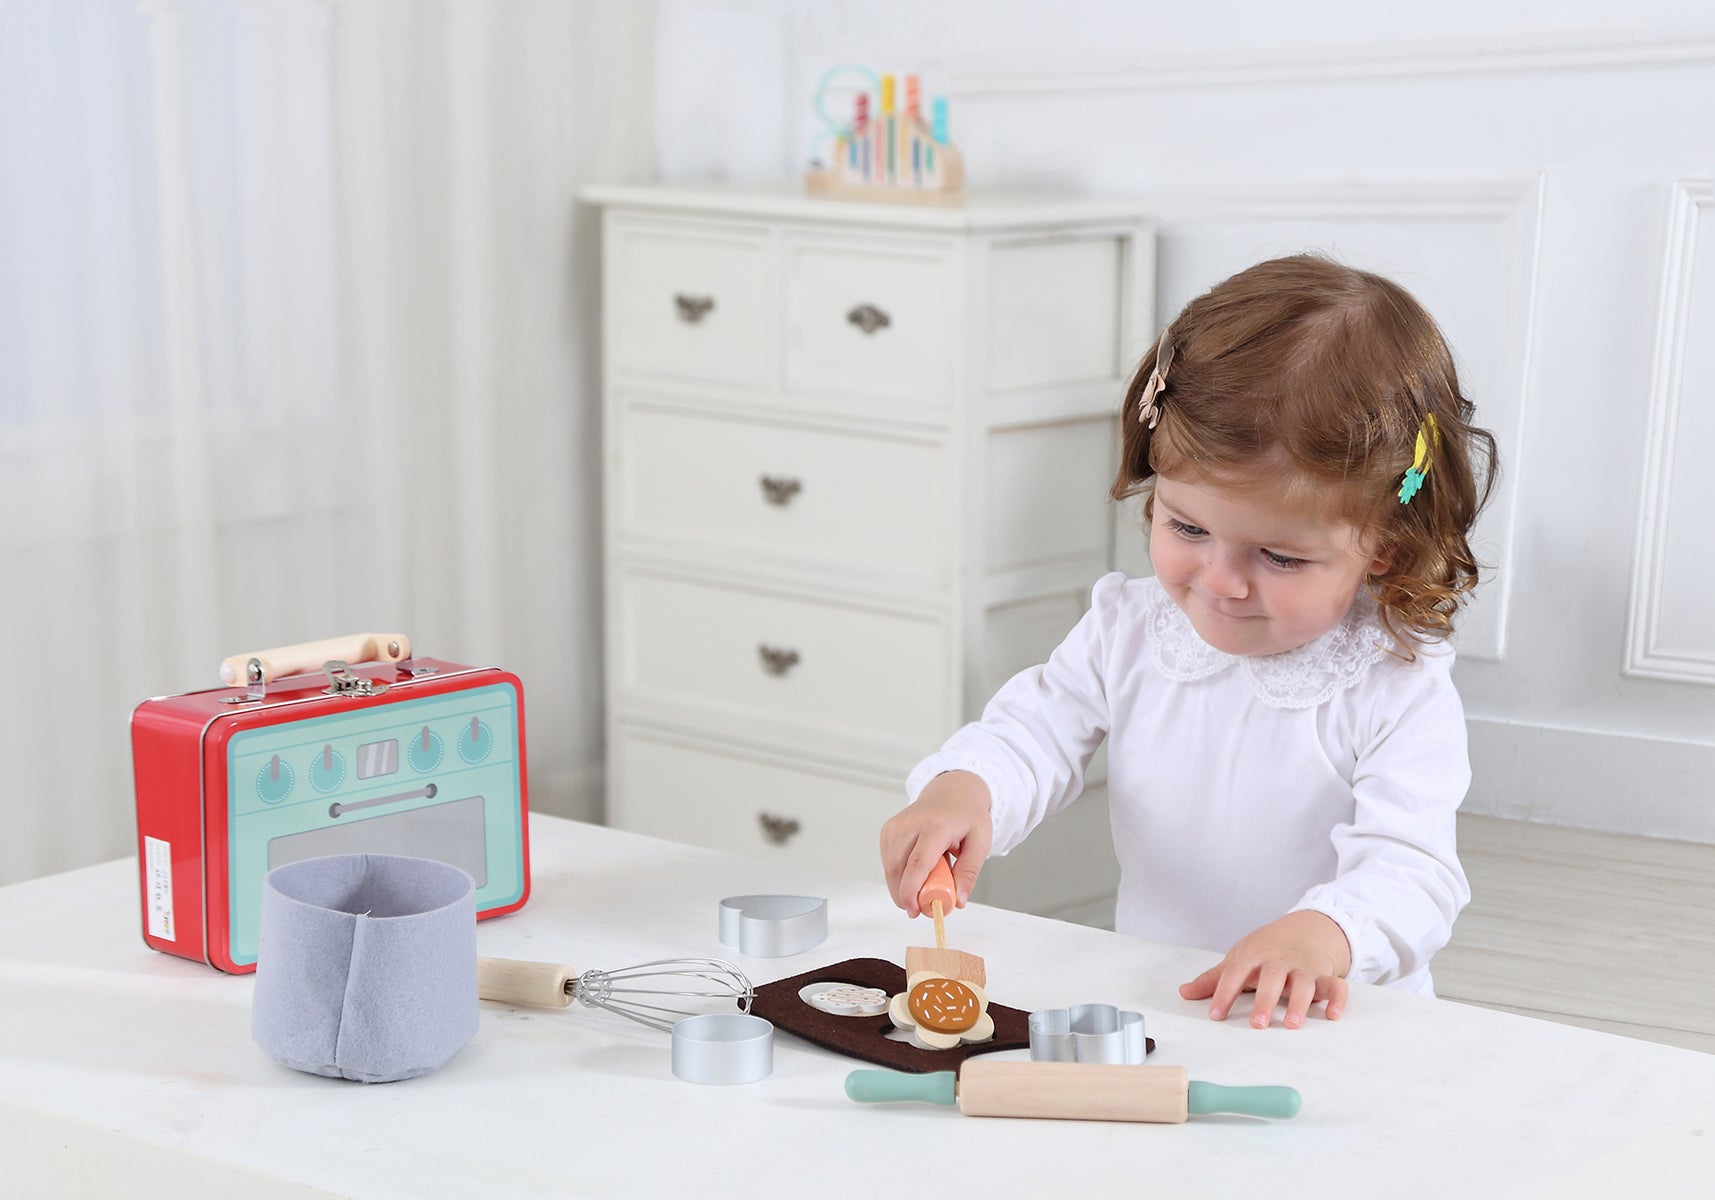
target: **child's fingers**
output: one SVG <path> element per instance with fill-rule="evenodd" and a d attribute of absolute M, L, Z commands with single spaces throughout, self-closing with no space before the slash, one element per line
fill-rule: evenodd
<path fill-rule="evenodd" d="M 901 878 L 906 867 L 914 839 L 901 836 L 892 820 L 883 825 L 880 836 L 880 855 L 882 862 L 885 882 L 889 893 L 897 905 L 905 907 L 901 895 Z"/>
<path fill-rule="evenodd" d="M 1316 981 L 1315 1000 L 1326 1002 L 1325 1015 L 1328 1020 L 1338 1020 L 1343 1015 L 1349 996 L 1349 986 L 1345 979 L 1335 976 L 1323 976 Z"/>
<path fill-rule="evenodd" d="M 1221 977 L 1221 968 L 1226 963 L 1217 963 L 1187 984 L 1180 984 L 1180 999 L 1207 999 L 1214 994 L 1214 982 Z"/>
<path fill-rule="evenodd" d="M 966 906 L 975 883 L 989 853 L 992 842 L 992 836 L 989 831 L 979 828 L 969 832 L 958 849 L 953 872 L 958 907 L 962 908 Z"/>
<path fill-rule="evenodd" d="M 896 898 L 908 915 L 914 918 L 920 915 L 922 911 L 918 901 L 918 896 L 931 871 L 946 852 L 947 848 L 940 845 L 938 839 L 919 838 L 913 847 L 900 878 L 900 889 Z"/>
<path fill-rule="evenodd" d="M 1305 971 L 1295 971 L 1289 976 L 1287 1010 L 1283 1020 L 1284 1027 L 1295 1030 L 1303 1025 L 1310 1006 L 1321 994 L 1320 982 Z"/>
<path fill-rule="evenodd" d="M 1289 978 L 1286 968 L 1278 963 L 1268 963 L 1258 969 L 1255 987 L 1255 999 L 1249 1023 L 1255 1028 L 1266 1029 L 1271 1023 L 1275 1009 Z"/>
<path fill-rule="evenodd" d="M 913 917 L 919 914 L 916 899 L 935 859 L 944 851 L 935 848 L 938 838 L 933 831 L 925 828 L 920 815 L 908 808 L 884 824 L 881 833 L 881 854 L 888 889 L 895 903 Z"/>
<path fill-rule="evenodd" d="M 1213 995 L 1221 973 L 1225 966 L 1224 962 L 1205 971 L 1192 980 L 1180 986 L 1180 994 L 1183 999 L 1192 1000 L 1206 999 Z"/>
<path fill-rule="evenodd" d="M 1248 962 L 1242 966 L 1230 959 L 1223 964 L 1222 973 L 1214 991 L 1210 1009 L 1211 1020 L 1225 1021 L 1234 1002 L 1247 985 L 1256 967 Z"/>

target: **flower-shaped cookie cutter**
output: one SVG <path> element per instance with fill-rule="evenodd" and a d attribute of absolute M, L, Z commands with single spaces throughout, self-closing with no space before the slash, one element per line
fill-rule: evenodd
<path fill-rule="evenodd" d="M 1036 1061 L 1081 1062 L 1138 1065 L 1145 1063 L 1148 1048 L 1143 1018 L 1141 1012 L 1121 1010 L 1112 1005 L 1096 1003 L 1032 1012 L 1028 1020 L 1030 1057 Z"/>

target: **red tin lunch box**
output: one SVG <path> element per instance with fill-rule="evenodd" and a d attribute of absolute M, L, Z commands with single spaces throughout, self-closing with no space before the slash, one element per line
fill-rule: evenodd
<path fill-rule="evenodd" d="M 221 677 L 236 685 L 147 700 L 134 709 L 131 725 L 144 941 L 158 950 L 242 974 L 255 969 L 262 877 L 270 868 L 302 859 L 340 853 L 380 852 L 438 859 L 460 867 L 474 877 L 479 920 L 517 910 L 530 890 L 523 692 L 517 675 L 412 656 L 404 635 L 366 634 L 228 658 Z"/>

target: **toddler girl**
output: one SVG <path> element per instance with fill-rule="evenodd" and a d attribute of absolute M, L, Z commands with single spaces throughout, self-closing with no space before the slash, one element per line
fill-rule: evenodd
<path fill-rule="evenodd" d="M 916 916 L 916 896 L 937 856 L 951 849 L 961 907 L 988 853 L 1004 853 L 1081 792 L 1088 760 L 1106 735 L 1112 835 L 1121 870 L 1115 925 L 1119 931 L 1226 955 L 1179 991 L 1222 1021 L 1242 991 L 1254 991 L 1251 1024 L 1266 1028 L 1284 998 L 1286 1027 L 1299 1027 L 1313 1002 L 1338 1019 L 1353 979 L 1432 993 L 1429 964 L 1470 895 L 1455 849 L 1455 814 L 1470 779 L 1462 706 L 1450 676 L 1452 618 L 1478 577 L 1467 535 L 1495 477 L 1494 438 L 1473 424 L 1447 347 L 1429 315 L 1389 280 L 1307 255 L 1265 262 L 1227 280 L 1187 305 L 1140 364 L 1122 407 L 1123 450 L 1113 497 L 1143 494 L 1154 578 L 1102 577 L 1086 614 L 1045 664 L 1021 672 L 907 779 L 912 802 L 881 829 L 882 860 L 895 902 Z"/>

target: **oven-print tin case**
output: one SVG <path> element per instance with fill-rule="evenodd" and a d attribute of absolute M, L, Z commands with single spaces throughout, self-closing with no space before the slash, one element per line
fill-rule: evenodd
<path fill-rule="evenodd" d="M 474 877 L 479 920 L 521 908 L 530 891 L 522 683 L 510 672 L 413 657 L 403 635 L 356 635 L 228 659 L 222 673 L 237 685 L 144 701 L 131 721 L 144 941 L 153 948 L 238 973 L 254 971 L 263 874 L 278 865 L 333 853 L 378 852 L 436 859 L 456 865 Z"/>

